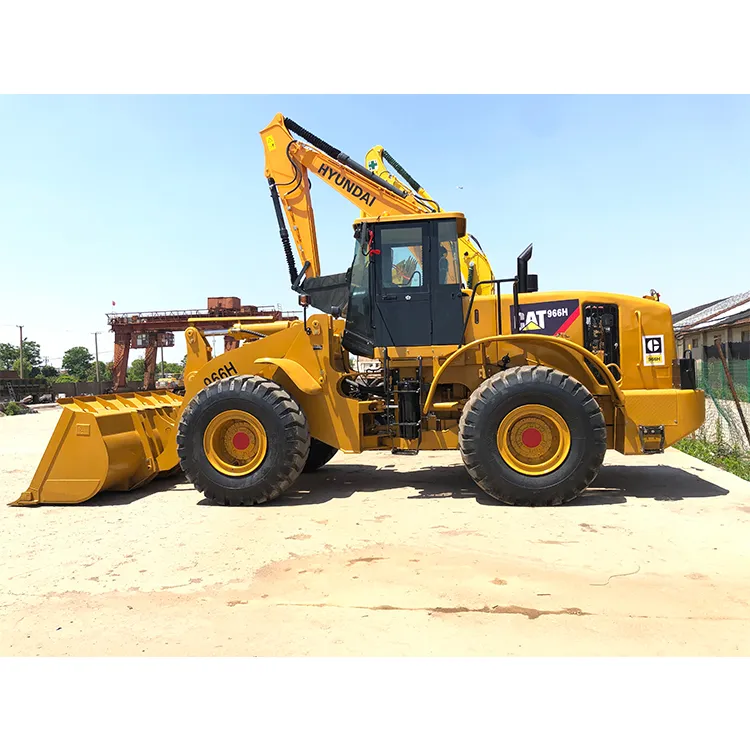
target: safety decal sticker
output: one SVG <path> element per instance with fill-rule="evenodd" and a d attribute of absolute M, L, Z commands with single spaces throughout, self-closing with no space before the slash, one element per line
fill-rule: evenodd
<path fill-rule="evenodd" d="M 645 335 L 642 337 L 643 345 L 643 361 L 645 366 L 657 366 L 664 365 L 665 361 L 664 344 L 664 335 Z"/>
<path fill-rule="evenodd" d="M 267 136 L 266 139 L 267 146 L 269 151 L 272 151 L 276 149 L 275 139 L 271 136 Z"/>
<path fill-rule="evenodd" d="M 514 333 L 531 333 L 552 336 L 563 335 L 580 315 L 580 305 L 579 300 L 561 300 L 559 301 L 525 304 L 519 305 L 519 316 L 520 330 L 515 331 L 515 306 L 511 306 L 511 320 Z"/>

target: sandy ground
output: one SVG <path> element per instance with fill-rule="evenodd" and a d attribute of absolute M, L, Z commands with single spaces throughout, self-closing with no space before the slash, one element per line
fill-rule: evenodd
<path fill-rule="evenodd" d="M 671 449 L 663 456 L 632 459 L 610 453 L 594 487 L 573 504 L 552 510 L 496 506 L 471 483 L 457 454 L 424 452 L 416 457 L 394 457 L 388 453 L 337 457 L 327 468 L 301 479 L 292 494 L 260 508 L 213 507 L 181 478 L 156 482 L 138 492 L 109 495 L 79 506 L 26 508 L 6 507 L 28 484 L 58 417 L 57 407 L 35 415 L 0 419 L 0 655 L 750 655 L 750 484 Z"/>

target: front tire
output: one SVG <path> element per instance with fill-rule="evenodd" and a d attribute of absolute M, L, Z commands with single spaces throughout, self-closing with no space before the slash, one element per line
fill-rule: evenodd
<path fill-rule="evenodd" d="M 552 368 L 523 366 L 506 370 L 486 380 L 474 391 L 463 412 L 459 426 L 459 448 L 466 467 L 473 480 L 492 497 L 507 504 L 542 506 L 563 504 L 576 498 L 597 477 L 606 449 L 606 425 L 598 404 L 589 391 L 577 380 Z"/>
<path fill-rule="evenodd" d="M 252 505 L 267 502 L 280 496 L 293 484 L 302 471 L 309 455 L 310 437 L 306 417 L 292 396 L 276 382 L 258 376 L 242 375 L 217 381 L 199 392 L 185 409 L 178 428 L 177 449 L 181 467 L 187 477 L 209 500 L 226 505 Z"/>

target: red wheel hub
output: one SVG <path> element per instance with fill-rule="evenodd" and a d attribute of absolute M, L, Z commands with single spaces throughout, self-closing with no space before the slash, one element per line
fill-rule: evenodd
<path fill-rule="evenodd" d="M 239 451 L 244 451 L 249 447 L 250 443 L 250 438 L 248 434 L 244 432 L 237 432 L 232 439 L 232 443 L 235 449 Z"/>
<path fill-rule="evenodd" d="M 521 438 L 524 445 L 529 448 L 535 448 L 542 442 L 542 434 L 537 428 L 527 428 L 522 434 Z"/>

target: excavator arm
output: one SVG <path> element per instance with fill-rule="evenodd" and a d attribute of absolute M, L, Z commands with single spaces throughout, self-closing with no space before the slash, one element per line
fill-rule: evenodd
<path fill-rule="evenodd" d="M 440 206 L 424 188 L 381 146 L 377 145 L 367 152 L 365 163 L 369 171 L 395 187 L 405 191 L 410 187 L 414 199 L 432 210 L 441 211 Z M 481 281 L 486 281 L 494 278 L 491 266 L 477 239 L 469 234 L 459 237 L 459 253 L 462 275 L 469 288 Z M 484 284 L 477 289 L 477 295 L 486 295 L 496 293 L 492 285 Z M 406 186 L 390 171 L 386 163 L 404 180 Z"/>
<path fill-rule="evenodd" d="M 299 289 L 303 280 L 321 277 L 321 269 L 314 215 L 310 193 L 311 184 L 309 174 L 315 175 L 360 209 L 362 217 L 408 216 L 413 217 L 440 212 L 439 206 L 431 199 L 417 195 L 397 181 L 382 178 L 280 113 L 261 132 L 265 155 L 265 172 L 270 188 L 293 289 Z M 298 272 L 291 246 L 289 230 L 303 268 Z M 460 268 L 448 271 L 458 279 Z M 460 232 L 465 234 L 465 222 L 461 222 Z M 415 248 L 413 252 L 418 261 L 420 251 Z M 305 142 L 295 139 L 293 134 L 303 138 Z"/>
<path fill-rule="evenodd" d="M 365 216 L 384 216 L 421 214 L 408 192 L 371 173 L 345 154 L 279 113 L 261 133 L 265 154 L 265 172 L 270 187 L 291 279 L 294 287 L 303 277 L 314 278 L 321 275 L 320 261 L 313 208 L 310 193 L 310 174 L 315 175 L 364 212 Z M 304 268 L 298 273 L 292 253 L 287 224 Z M 307 143 L 294 139 L 292 132 L 303 137 Z"/>

